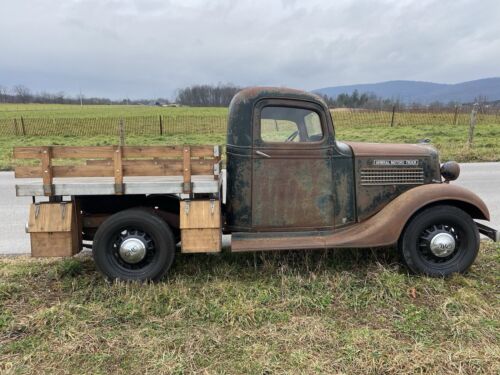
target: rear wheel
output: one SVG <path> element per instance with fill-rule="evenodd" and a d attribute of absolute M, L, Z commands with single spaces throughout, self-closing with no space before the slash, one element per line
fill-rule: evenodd
<path fill-rule="evenodd" d="M 411 219 L 404 231 L 399 242 L 399 248 L 406 265 L 414 272 L 436 277 L 449 275 L 456 272 L 461 273 L 466 271 L 474 261 L 478 253 L 480 242 L 479 232 L 476 225 L 470 216 L 461 209 L 451 206 L 435 206 L 424 210 Z"/>
<path fill-rule="evenodd" d="M 171 266 L 175 255 L 175 244 L 173 235 L 167 223 L 154 213 L 140 209 L 131 209 L 114 214 L 101 224 L 96 233 L 93 246 L 93 255 L 97 267 L 108 279 L 135 280 L 159 280 L 168 270 Z"/>

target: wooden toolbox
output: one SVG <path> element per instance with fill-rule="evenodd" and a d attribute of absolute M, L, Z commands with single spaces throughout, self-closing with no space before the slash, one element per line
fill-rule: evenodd
<path fill-rule="evenodd" d="M 221 209 L 219 200 L 193 200 L 191 201 L 181 201 L 180 210 L 181 246 L 183 253 L 196 253 L 221 252 Z"/>
<path fill-rule="evenodd" d="M 31 255 L 34 257 L 56 257 L 71 256 L 80 251 L 79 239 L 76 222 L 76 217 L 73 204 L 69 202 L 62 203 L 37 203 L 31 205 L 27 229 L 30 234 L 31 240 Z"/>

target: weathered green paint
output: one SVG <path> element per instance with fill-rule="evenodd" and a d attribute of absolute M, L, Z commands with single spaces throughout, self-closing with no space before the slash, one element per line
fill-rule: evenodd
<path fill-rule="evenodd" d="M 418 159 L 419 167 L 423 169 L 424 179 L 421 184 L 440 183 L 438 155 L 434 149 L 425 146 L 407 145 L 386 145 L 343 143 L 336 141 L 331 114 L 323 100 L 316 95 L 296 90 L 277 88 L 252 88 L 243 90 L 234 97 L 230 105 L 227 141 L 227 160 L 228 182 L 226 214 L 226 232 L 246 232 L 332 230 L 353 225 L 374 215 L 395 198 L 418 184 L 381 184 L 365 187 L 361 182 L 361 171 L 369 167 L 384 171 L 403 170 L 399 167 L 389 168 L 374 165 L 374 160 Z M 267 143 L 260 139 L 260 111 L 267 105 L 304 108 L 312 110 L 319 114 L 323 126 L 324 138 L 319 142 L 287 143 Z M 258 154 L 257 151 L 266 154 L 269 158 Z"/>

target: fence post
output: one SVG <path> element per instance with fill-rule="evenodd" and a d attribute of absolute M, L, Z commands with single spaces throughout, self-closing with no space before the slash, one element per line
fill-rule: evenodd
<path fill-rule="evenodd" d="M 163 122 L 162 115 L 159 115 L 159 125 L 160 135 L 163 135 Z"/>
<path fill-rule="evenodd" d="M 119 145 L 121 146 L 125 146 L 125 126 L 124 119 L 122 118 L 120 118 L 119 125 Z"/>
<path fill-rule="evenodd" d="M 453 125 L 455 125 L 456 127 L 458 120 L 458 105 L 455 105 L 454 117 L 453 121 Z"/>
<path fill-rule="evenodd" d="M 18 135 L 17 132 L 18 134 L 17 129 L 17 120 L 14 118 L 12 123 L 13 127 L 12 125 L 13 129 L 13 135 L 17 136 Z"/>
<path fill-rule="evenodd" d="M 394 126 L 395 112 L 396 107 L 394 104 L 392 110 L 391 122 L 390 126 L 392 127 Z"/>
<path fill-rule="evenodd" d="M 470 117 L 469 131 L 468 138 L 468 147 L 472 149 L 474 133 L 477 119 L 477 111 L 478 105 L 477 103 L 473 105 L 473 108 Z"/>
<path fill-rule="evenodd" d="M 25 128 L 24 120 L 22 116 L 21 117 L 21 125 L 22 135 L 24 136 L 26 135 Z"/>

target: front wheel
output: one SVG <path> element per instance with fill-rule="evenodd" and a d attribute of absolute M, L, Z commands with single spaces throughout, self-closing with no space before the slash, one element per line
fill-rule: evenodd
<path fill-rule="evenodd" d="M 175 244 L 173 235 L 167 223 L 155 213 L 140 209 L 130 209 L 112 215 L 104 222 L 99 227 L 94 238 L 93 249 L 93 256 L 97 267 L 108 279 L 133 280 L 150 280 L 157 281 L 165 274 L 172 264 L 175 253 Z"/>
<path fill-rule="evenodd" d="M 410 270 L 416 273 L 420 273 L 435 277 L 447 276 L 453 273 L 463 273 L 471 266 L 478 254 L 480 243 L 479 233 L 476 225 L 470 216 L 462 210 L 453 206 L 446 206 L 442 205 L 428 208 L 419 213 L 409 221 L 399 241 L 399 249 L 404 261 Z"/>

